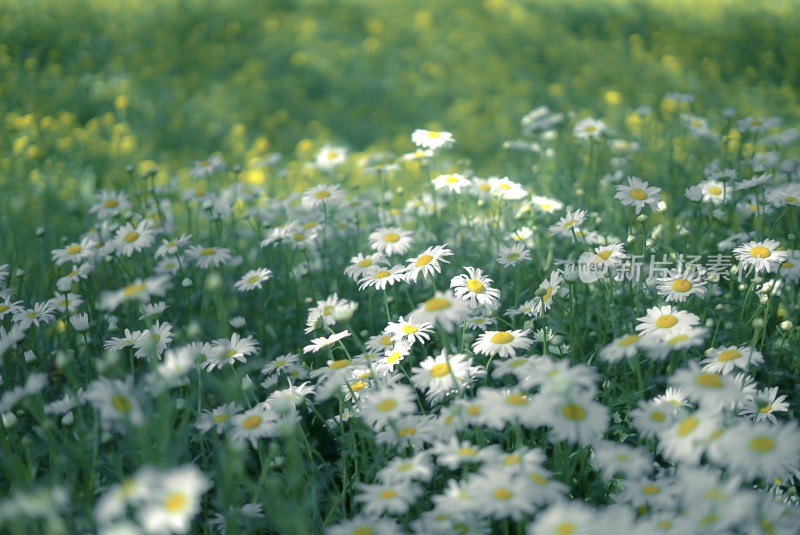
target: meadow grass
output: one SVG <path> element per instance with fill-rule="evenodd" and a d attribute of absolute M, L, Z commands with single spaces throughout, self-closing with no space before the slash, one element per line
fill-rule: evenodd
<path fill-rule="evenodd" d="M 457 2 L 177 2 L 9 2 L 0 17 L 3 129 L 0 272 L 0 530 L 11 533 L 511 533 L 796 533 L 800 471 L 798 312 L 800 200 L 797 113 L 796 19 L 790 2 L 710 2 L 701 9 L 688 2 L 485 2 L 464 7 Z"/>

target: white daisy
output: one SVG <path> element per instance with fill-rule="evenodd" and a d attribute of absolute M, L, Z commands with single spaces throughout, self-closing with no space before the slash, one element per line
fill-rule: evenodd
<path fill-rule="evenodd" d="M 494 331 L 486 331 L 478 336 L 472 347 L 473 352 L 489 356 L 498 355 L 502 358 L 514 357 L 516 354 L 516 350 L 526 351 L 534 341 L 526 337 L 529 331 L 527 328 L 526 330 Z"/>
<path fill-rule="evenodd" d="M 499 306 L 500 291 L 492 287 L 492 280 L 484 275 L 482 270 L 468 266 L 465 268 L 468 274 L 466 275 L 461 274 L 452 278 L 450 284 L 450 288 L 453 289 L 455 296 L 468 302 L 470 307 L 475 308 L 480 304 L 488 308 L 493 309 Z"/>
<path fill-rule="evenodd" d="M 628 186 L 622 185 L 616 185 L 617 192 L 614 197 L 619 200 L 623 206 L 634 206 L 637 214 L 639 214 L 646 204 L 655 212 L 658 208 L 658 203 L 661 197 L 660 193 L 661 189 L 653 186 L 649 186 L 649 183 L 636 177 L 628 176 Z"/>

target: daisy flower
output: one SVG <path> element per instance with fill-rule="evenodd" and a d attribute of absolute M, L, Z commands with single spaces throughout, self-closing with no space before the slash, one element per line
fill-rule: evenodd
<path fill-rule="evenodd" d="M 386 350 L 383 357 L 378 359 L 373 365 L 373 368 L 378 375 L 385 376 L 394 372 L 395 367 L 401 363 L 411 350 L 411 343 L 407 341 L 398 341 L 390 348 Z"/>
<path fill-rule="evenodd" d="M 563 203 L 560 201 L 555 199 L 534 195 L 531 200 L 532 205 L 536 208 L 545 213 L 552 213 L 563 208 Z"/>
<path fill-rule="evenodd" d="M 697 411 L 690 414 L 680 413 L 669 428 L 661 430 L 658 435 L 661 448 L 667 458 L 697 466 L 705 450 L 706 441 L 719 426 L 721 418 L 718 414 L 706 411 Z"/>
<path fill-rule="evenodd" d="M 506 200 L 518 200 L 527 196 L 528 192 L 519 184 L 510 180 L 508 177 L 499 178 L 495 177 L 490 177 L 488 180 L 491 195 Z"/>
<path fill-rule="evenodd" d="M 321 148 L 315 157 L 315 164 L 318 169 L 325 171 L 329 171 L 346 161 L 347 150 L 343 147 L 334 147 L 327 145 Z M 303 206 L 307 208 L 312 208 L 318 205 L 316 204 L 310 207 L 305 205 L 306 195 L 303 196 Z M 327 196 L 321 199 L 327 200 Z M 320 186 L 316 187 L 311 189 L 314 190 Z"/>
<path fill-rule="evenodd" d="M 303 354 L 311 353 L 315 353 L 324 348 L 332 345 L 338 341 L 350 336 L 351 334 L 348 329 L 337 333 L 335 333 L 327 337 L 320 337 L 312 339 L 310 344 L 305 346 L 303 349 Z"/>
<path fill-rule="evenodd" d="M 425 391 L 429 402 L 435 402 L 452 392 L 460 390 L 462 384 L 469 379 L 470 368 L 472 359 L 468 359 L 465 354 L 454 354 L 449 356 L 445 350 L 435 357 L 429 356 L 416 367 L 412 369 L 411 381 L 415 388 Z"/>
<path fill-rule="evenodd" d="M 771 272 L 776 272 L 781 264 L 788 259 L 788 252 L 777 250 L 780 244 L 777 240 L 767 239 L 762 241 L 751 241 L 733 249 L 733 254 L 739 262 L 740 267 L 744 269 L 753 268 L 756 274 L 762 271 Z"/>
<path fill-rule="evenodd" d="M 447 243 L 442 246 L 435 246 L 429 247 L 422 253 L 416 257 L 407 260 L 408 265 L 406 268 L 406 281 L 410 283 L 416 282 L 419 275 L 422 274 L 423 278 L 427 278 L 435 273 L 441 273 L 441 266 L 439 262 L 450 263 L 442 257 L 453 255 L 452 251 L 446 247 Z"/>
<path fill-rule="evenodd" d="M 452 438 L 447 442 L 439 442 L 435 443 L 432 449 L 432 453 L 437 456 L 437 464 L 455 470 L 465 462 L 482 462 L 484 459 L 481 449 L 467 440 L 461 441 L 457 438 Z"/>
<path fill-rule="evenodd" d="M 458 275 L 452 278 L 450 284 L 450 288 L 454 290 L 455 296 L 468 302 L 471 308 L 476 308 L 479 304 L 492 309 L 499 307 L 500 291 L 491 287 L 492 279 L 483 275 L 483 271 L 477 268 L 468 266 L 464 267 L 469 275 Z"/>
<path fill-rule="evenodd" d="M 416 399 L 413 389 L 405 384 L 397 383 L 390 385 L 385 385 L 378 389 L 371 389 L 368 395 L 362 396 L 359 401 L 359 416 L 375 429 L 380 430 L 392 420 L 397 420 L 401 417 L 416 412 Z"/>
<path fill-rule="evenodd" d="M 429 322 L 436 326 L 440 326 L 446 333 L 452 333 L 456 328 L 460 326 L 469 313 L 469 306 L 465 301 L 458 299 L 449 291 L 441 292 L 437 291 L 434 295 L 416 308 L 412 313 L 416 320 Z"/>
<path fill-rule="evenodd" d="M 648 505 L 657 511 L 673 509 L 677 503 L 680 490 L 672 479 L 666 477 L 652 478 L 645 476 L 641 476 L 622 482 L 622 491 L 614 497 L 616 502 L 630 505 L 637 508 Z"/>
<path fill-rule="evenodd" d="M 709 180 L 711 179 L 700 182 L 697 186 L 701 188 L 702 202 L 710 202 L 717 206 L 721 205 L 725 197 L 725 186 L 722 182 L 715 180 Z"/>
<path fill-rule="evenodd" d="M 375 250 L 389 256 L 395 254 L 405 254 L 413 243 L 413 232 L 397 227 L 381 227 L 371 233 L 368 238 L 371 247 Z"/>
<path fill-rule="evenodd" d="M 133 344 L 137 350 L 135 354 L 135 358 L 149 358 L 153 356 L 160 359 L 167 346 L 173 340 L 172 325 L 167 322 L 161 323 L 158 319 L 152 327 L 143 331 Z"/>
<path fill-rule="evenodd" d="M 724 449 L 727 455 L 728 467 L 731 472 L 739 475 L 748 481 L 758 477 L 769 480 L 784 473 L 787 466 L 796 467 L 800 456 L 800 434 L 794 421 L 788 424 L 778 423 L 774 424 L 742 422 L 732 428 L 720 439 L 723 443 Z"/>
<path fill-rule="evenodd" d="M 198 268 L 202 269 L 206 269 L 210 267 L 218 267 L 220 264 L 228 262 L 231 258 L 230 250 L 222 247 L 204 247 L 200 245 L 194 245 L 187 248 L 185 255 L 188 260 L 193 260 Z"/>
<path fill-rule="evenodd" d="M 98 202 L 89 208 L 89 213 L 97 214 L 97 218 L 101 220 L 118 215 L 124 211 L 129 210 L 132 206 L 127 194 L 124 192 L 120 192 L 101 190 L 98 194 Z"/>
<path fill-rule="evenodd" d="M 649 438 L 653 437 L 669 428 L 675 420 L 676 416 L 676 412 L 673 406 L 662 403 L 652 401 L 640 400 L 636 408 L 630 411 L 629 416 L 631 419 L 634 427 L 642 438 Z"/>
<path fill-rule="evenodd" d="M 259 352 L 258 342 L 251 336 L 243 339 L 238 333 L 233 333 L 230 339 L 224 338 L 218 339 L 212 342 L 210 351 L 211 353 L 207 360 L 201 364 L 201 367 L 209 372 L 213 371 L 215 367 L 220 369 L 227 364 L 233 366 L 236 361 L 244 363 L 247 361 L 247 356 Z"/>
<path fill-rule="evenodd" d="M 192 518 L 196 516 L 201 510 L 201 502 L 200 497 L 211 487 L 211 483 L 201 470 L 193 465 L 189 464 L 171 470 L 159 475 L 155 488 L 148 489 L 147 495 L 137 514 L 138 521 L 147 533 L 172 533 L 183 534 L 189 532 Z"/>
<path fill-rule="evenodd" d="M 344 520 L 332 526 L 325 529 L 325 535 L 365 535 L 372 534 L 379 535 L 404 535 L 407 533 L 398 522 L 392 519 L 375 516 L 358 515 L 352 518 Z"/>
<path fill-rule="evenodd" d="M 586 219 L 587 211 L 580 209 L 572 211 L 568 210 L 566 215 L 560 218 L 557 223 L 549 227 L 549 231 L 552 235 L 557 236 L 564 235 L 570 237 L 573 230 L 577 230 Z"/>
<path fill-rule="evenodd" d="M 699 365 L 694 361 L 688 361 L 688 368 L 677 369 L 670 378 L 669 383 L 684 391 L 688 398 L 699 403 L 701 407 L 715 410 L 740 399 L 741 395 L 741 386 L 729 375 L 723 375 L 700 369 Z"/>
<path fill-rule="evenodd" d="M 413 315 L 410 315 L 407 320 L 400 316 L 398 322 L 390 322 L 384 330 L 384 332 L 389 333 L 393 342 L 403 341 L 404 340 L 413 343 L 418 342 L 423 344 L 430 339 L 430 334 L 433 330 L 432 324 L 428 322 L 413 322 Z"/>
<path fill-rule="evenodd" d="M 708 355 L 702 362 L 704 371 L 726 375 L 738 368 L 745 371 L 749 366 L 757 367 L 764 362 L 764 357 L 760 352 L 753 348 L 745 346 L 730 346 L 726 347 L 714 348 L 708 353 Z"/>
<path fill-rule="evenodd" d="M 0 303 L 0 320 L 2 320 L 5 316 L 9 315 L 13 315 L 24 310 L 23 301 L 19 300 L 17 301 L 13 301 L 13 293 L 8 293 L 3 299 Z"/>
<path fill-rule="evenodd" d="M 550 438 L 559 441 L 565 440 L 574 443 L 585 444 L 602 437 L 608 426 L 610 416 L 608 408 L 584 394 L 567 397 L 549 396 L 541 399 L 541 410 L 545 420 L 545 424 L 551 426 L 549 434 Z"/>
<path fill-rule="evenodd" d="M 640 323 L 634 328 L 642 335 L 646 335 L 652 333 L 666 332 L 677 327 L 687 326 L 691 327 L 700 324 L 700 318 L 695 314 L 676 309 L 670 305 L 666 305 L 661 307 L 652 307 L 647 310 L 647 315 L 636 319 Z"/>
<path fill-rule="evenodd" d="M 502 267 L 512 267 L 524 260 L 531 260 L 531 258 L 528 250 L 523 243 L 516 242 L 510 246 L 501 246 L 498 253 L 498 257 L 496 260 Z"/>
<path fill-rule="evenodd" d="M 154 255 L 154 258 L 167 257 L 176 256 L 180 249 L 190 243 L 192 235 L 184 233 L 178 238 L 170 240 L 164 239 L 161 244 L 157 249 Z"/>
<path fill-rule="evenodd" d="M 635 355 L 639 348 L 639 344 L 641 340 L 639 334 L 628 333 L 615 339 L 600 350 L 599 355 L 601 360 L 611 363 L 618 362 L 624 358 L 629 359 Z"/>
<path fill-rule="evenodd" d="M 104 430 L 117 429 L 124 429 L 122 423 L 127 422 L 135 426 L 141 425 L 144 420 L 144 413 L 133 391 L 133 376 L 127 376 L 124 381 L 117 379 L 111 380 L 105 377 L 99 377 L 90 384 L 83 396 L 82 400 L 88 402 L 99 412 L 102 425 Z"/>
<path fill-rule="evenodd" d="M 211 175 L 217 171 L 225 170 L 225 165 L 222 159 L 219 155 L 212 155 L 212 156 L 204 160 L 194 162 L 193 168 L 190 170 L 189 174 L 191 178 L 198 179 Z"/>
<path fill-rule="evenodd" d="M 471 186 L 471 181 L 462 175 L 454 173 L 452 174 L 446 174 L 437 176 L 432 182 L 436 190 L 446 189 L 449 193 L 461 194 L 462 188 L 467 188 Z"/>
<path fill-rule="evenodd" d="M 377 266 L 381 268 L 388 265 L 388 261 L 382 253 L 377 252 L 366 256 L 360 253 L 356 256 L 350 259 L 350 263 L 345 269 L 344 274 L 353 280 L 357 281 Z"/>
<path fill-rule="evenodd" d="M 73 265 L 72 271 L 66 275 L 58 279 L 57 284 L 57 289 L 62 292 L 68 292 L 74 282 L 78 282 L 83 279 L 87 279 L 89 275 L 94 269 L 95 265 L 91 262 L 85 262 L 79 265 Z"/>
<path fill-rule="evenodd" d="M 263 404 L 259 404 L 240 414 L 233 415 L 231 419 L 230 436 L 231 441 L 236 442 L 249 441 L 252 448 L 257 449 L 258 440 L 265 437 L 276 436 L 278 429 L 277 415 Z"/>
<path fill-rule="evenodd" d="M 630 479 L 638 477 L 649 472 L 653 465 L 653 458 L 644 448 L 621 444 L 605 440 L 600 440 L 592 444 L 593 455 L 591 459 L 593 465 L 604 473 L 604 479 L 610 479 L 620 473 Z"/>
<path fill-rule="evenodd" d="M 395 457 L 386 464 L 377 474 L 377 480 L 389 484 L 396 483 L 409 482 L 414 480 L 428 482 L 432 479 L 434 468 L 430 460 L 430 454 L 426 452 L 421 452 L 409 458 Z"/>
<path fill-rule="evenodd" d="M 539 317 L 543 316 L 545 312 L 551 308 L 554 296 L 557 292 L 563 279 L 560 270 L 556 270 L 550 273 L 549 279 L 544 279 L 537 290 L 532 312 L 532 316 Z"/>
<path fill-rule="evenodd" d="M 547 508 L 543 513 L 539 514 L 533 522 L 527 526 L 527 535 L 589 535 L 595 533 L 595 516 L 593 510 L 579 502 L 562 500 Z"/>
<path fill-rule="evenodd" d="M 235 283 L 234 286 L 238 291 L 243 292 L 252 290 L 256 288 L 261 289 L 261 283 L 268 280 L 273 277 L 273 272 L 266 268 L 260 268 L 249 271 L 242 276 L 240 280 Z"/>
<path fill-rule="evenodd" d="M 670 269 L 665 276 L 657 279 L 658 286 L 657 291 L 658 295 L 663 296 L 667 302 L 675 301 L 684 302 L 690 295 L 695 295 L 699 298 L 703 298 L 707 291 L 706 285 L 707 281 L 702 278 L 700 271 L 691 269 L 686 269 L 682 271 L 677 269 Z"/>
<path fill-rule="evenodd" d="M 308 210 L 314 210 L 325 204 L 329 207 L 337 206 L 344 200 L 345 192 L 337 185 L 324 185 L 320 184 L 309 189 L 302 195 L 301 203 L 304 208 Z"/>
<path fill-rule="evenodd" d="M 579 121 L 575 126 L 573 130 L 573 135 L 579 139 L 598 139 L 600 135 L 606 132 L 607 130 L 606 124 L 601 120 L 590 118 L 586 118 Z"/>
<path fill-rule="evenodd" d="M 150 228 L 150 223 L 148 219 L 144 219 L 134 228 L 130 222 L 119 228 L 116 233 L 113 241 L 115 245 L 116 255 L 130 257 L 134 252 L 138 252 L 152 245 L 155 240 L 156 231 Z"/>
<path fill-rule="evenodd" d="M 139 279 L 117 291 L 106 291 L 101 294 L 99 310 L 114 311 L 121 303 L 133 300 L 137 300 L 144 303 L 149 302 L 151 296 L 164 296 L 166 292 L 171 286 L 170 277 L 166 275 L 160 275 L 143 280 Z"/>
<path fill-rule="evenodd" d="M 406 267 L 399 264 L 386 269 L 376 266 L 364 273 L 359 281 L 359 292 L 367 288 L 373 287 L 377 290 L 384 290 L 388 285 L 393 286 L 395 282 L 406 280 Z"/>
<path fill-rule="evenodd" d="M 85 237 L 78 243 L 73 243 L 61 249 L 55 249 L 51 251 L 52 258 L 56 265 L 59 266 L 69 262 L 75 263 L 79 263 L 83 260 L 93 255 L 93 250 L 97 242 L 89 237 Z"/>
<path fill-rule="evenodd" d="M 789 408 L 789 404 L 785 402 L 786 395 L 777 396 L 778 392 L 778 387 L 768 388 L 769 389 L 758 390 L 756 394 L 747 398 L 739 415 L 744 416 L 751 417 L 753 421 L 758 422 L 767 420 L 773 423 L 777 423 L 777 419 L 774 415 L 775 412 L 786 412 Z"/>
<path fill-rule="evenodd" d="M 168 307 L 165 301 L 161 301 L 156 303 L 146 303 L 141 305 L 140 308 L 141 314 L 138 319 L 142 321 L 146 319 L 153 319 L 161 315 Z"/>
<path fill-rule="evenodd" d="M 55 313 L 56 307 L 52 300 L 48 300 L 41 302 L 35 303 L 33 308 L 24 308 L 20 306 L 12 315 L 12 320 L 20 330 L 26 330 L 32 325 L 39 327 L 40 323 L 49 324 L 55 317 Z"/>
<path fill-rule="evenodd" d="M 497 519 L 510 518 L 516 522 L 520 522 L 525 515 L 532 515 L 540 508 L 529 497 L 526 486 L 520 484 L 520 477 L 511 471 L 501 470 L 495 470 L 481 472 L 471 475 L 468 480 L 468 494 L 475 496 L 481 505 L 481 515 Z"/>
<path fill-rule="evenodd" d="M 486 331 L 478 336 L 472 347 L 473 352 L 477 354 L 481 354 L 489 356 L 498 355 L 502 358 L 507 358 L 516 356 L 516 350 L 526 351 L 534 341 L 526 337 L 529 330 L 525 330 L 497 331 Z"/>
<path fill-rule="evenodd" d="M 649 186 L 649 183 L 636 177 L 628 176 L 628 186 L 622 185 L 616 185 L 617 192 L 614 197 L 621 202 L 623 206 L 635 206 L 637 216 L 646 204 L 655 212 L 658 208 L 658 203 L 661 197 L 660 193 L 661 189 L 653 186 Z"/>
<path fill-rule="evenodd" d="M 487 327 L 496 323 L 496 319 L 492 317 L 489 317 L 483 313 L 479 310 L 474 311 L 479 313 L 477 315 L 469 316 L 466 320 L 466 325 L 468 329 L 473 330 L 478 330 L 485 331 Z"/>
<path fill-rule="evenodd" d="M 421 129 L 415 129 L 411 136 L 412 142 L 418 147 L 425 149 L 436 150 L 443 147 L 450 147 L 454 142 L 453 136 L 450 132 L 440 131 L 432 131 Z"/>
<path fill-rule="evenodd" d="M 673 351 L 679 351 L 703 345 L 706 337 L 708 336 L 708 330 L 704 327 L 681 326 L 670 329 L 662 333 L 656 332 L 643 336 L 639 345 L 648 355 L 653 360 L 660 360 L 664 359 Z"/>
<path fill-rule="evenodd" d="M 104 342 L 103 347 L 108 351 L 121 351 L 128 347 L 132 347 L 136 341 L 141 336 L 142 332 L 138 330 L 133 332 L 126 328 L 123 337 L 112 337 Z"/>

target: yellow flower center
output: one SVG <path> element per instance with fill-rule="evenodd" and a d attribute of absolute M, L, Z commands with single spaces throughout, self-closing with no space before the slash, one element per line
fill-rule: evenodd
<path fill-rule="evenodd" d="M 376 531 L 372 527 L 368 526 L 359 526 L 351 532 L 351 535 L 377 535 Z"/>
<path fill-rule="evenodd" d="M 202 249 L 199 254 L 199 256 L 207 256 L 212 255 L 215 253 L 215 249 L 211 247 L 207 247 L 207 248 Z"/>
<path fill-rule="evenodd" d="M 107 208 L 114 208 L 118 206 L 118 202 L 114 199 L 109 199 L 104 202 L 104 206 Z"/>
<path fill-rule="evenodd" d="M 345 368 L 350 365 L 351 361 L 347 359 L 343 359 L 339 360 L 336 360 L 330 363 L 329 366 L 330 369 L 336 370 Z"/>
<path fill-rule="evenodd" d="M 220 413 L 212 417 L 212 420 L 216 423 L 221 423 L 227 421 L 229 417 L 228 414 L 224 413 Z"/>
<path fill-rule="evenodd" d="M 450 175 L 445 180 L 446 183 L 451 184 L 459 182 L 459 180 L 457 177 Z"/>
<path fill-rule="evenodd" d="M 255 428 L 259 426 L 262 420 L 260 416 L 254 415 L 250 415 L 245 418 L 242 423 L 242 427 L 249 430 Z"/>
<path fill-rule="evenodd" d="M 686 279 L 681 278 L 674 280 L 671 284 L 671 289 L 676 292 L 680 293 L 684 293 L 688 291 L 693 287 L 690 281 Z"/>
<path fill-rule="evenodd" d="M 452 303 L 448 299 L 441 297 L 434 297 L 427 300 L 423 309 L 427 312 L 434 312 L 443 310 L 451 307 Z"/>
<path fill-rule="evenodd" d="M 304 239 L 304 235 L 301 233 L 295 233 L 293 236 L 293 240 L 298 242 L 303 240 Z"/>
<path fill-rule="evenodd" d="M 390 233 L 385 234 L 383 238 L 385 242 L 394 243 L 398 241 L 399 241 L 400 237 L 397 233 L 390 232 Z"/>
<path fill-rule="evenodd" d="M 601 258 L 604 261 L 608 259 L 611 255 L 613 251 L 605 250 L 598 253 L 597 252 L 597 256 Z"/>
<path fill-rule="evenodd" d="M 377 272 L 373 275 L 374 279 L 380 279 L 388 277 L 390 274 L 390 272 L 386 270 L 382 270 Z"/>
<path fill-rule="evenodd" d="M 767 404 L 759 409 L 759 412 L 763 414 L 767 414 L 771 412 L 773 407 L 771 404 Z"/>
<path fill-rule="evenodd" d="M 565 229 L 567 229 L 573 226 L 577 221 L 574 219 L 572 219 L 562 224 L 562 228 Z"/>
<path fill-rule="evenodd" d="M 253 284 L 259 281 L 260 280 L 260 276 L 258 275 L 253 275 L 247 279 L 247 281 L 249 284 Z"/>
<path fill-rule="evenodd" d="M 643 494 L 650 495 L 656 495 L 660 493 L 660 489 L 656 486 L 651 484 L 652 485 L 647 485 L 642 488 L 641 490 Z"/>
<path fill-rule="evenodd" d="M 625 454 L 617 454 L 615 457 L 616 460 L 620 462 L 629 462 L 631 459 L 629 455 Z"/>
<path fill-rule="evenodd" d="M 709 187 L 708 192 L 712 195 L 719 195 L 722 193 L 722 189 L 718 186 L 713 186 Z"/>
<path fill-rule="evenodd" d="M 479 294 L 484 292 L 484 285 L 480 281 L 473 279 L 469 279 L 466 283 L 467 288 L 474 293 Z"/>
<path fill-rule="evenodd" d="M 780 267 L 788 269 L 788 268 L 792 268 L 794 265 L 792 262 L 788 261 L 781 263 Z"/>
<path fill-rule="evenodd" d="M 729 349 L 721 352 L 718 357 L 718 361 L 723 362 L 728 362 L 736 359 L 742 356 L 742 355 L 738 350 L 734 349 Z"/>
<path fill-rule="evenodd" d="M 368 258 L 358 261 L 357 265 L 358 267 L 363 268 L 370 267 L 368 266 L 372 265 L 372 260 Z"/>
<path fill-rule="evenodd" d="M 661 529 L 666 531 L 672 527 L 672 522 L 668 520 L 660 520 L 657 524 L 657 526 Z"/>
<path fill-rule="evenodd" d="M 428 264 L 433 260 L 433 256 L 427 254 L 423 254 L 416 260 L 415 264 L 417 267 L 421 267 Z"/>
<path fill-rule="evenodd" d="M 528 403 L 528 398 L 522 394 L 514 393 L 509 395 L 505 397 L 505 403 L 512 405 L 524 405 Z"/>
<path fill-rule="evenodd" d="M 760 246 L 754 246 L 750 251 L 750 256 L 757 258 L 765 258 L 769 257 L 771 253 L 766 247 Z"/>
<path fill-rule="evenodd" d="M 726 493 L 721 490 L 717 488 L 712 488 L 706 490 L 703 494 L 704 498 L 710 501 L 721 502 L 727 501 L 728 497 Z"/>
<path fill-rule="evenodd" d="M 666 314 L 659 317 L 655 322 L 655 326 L 658 328 L 670 328 L 674 326 L 678 323 L 678 319 L 674 316 L 670 314 Z"/>
<path fill-rule="evenodd" d="M 721 377 L 719 375 L 711 373 L 700 373 L 695 379 L 695 384 L 702 387 L 711 388 L 722 388 L 723 385 Z"/>
<path fill-rule="evenodd" d="M 514 368 L 522 365 L 528 362 L 526 358 L 522 358 L 515 360 L 508 363 L 508 367 Z"/>
<path fill-rule="evenodd" d="M 513 495 L 511 491 L 506 488 L 497 488 L 492 493 L 493 497 L 499 500 L 506 500 L 510 499 Z"/>
<path fill-rule="evenodd" d="M 414 325 L 406 324 L 408 325 L 404 325 L 401 329 L 403 333 L 408 334 L 412 334 L 418 332 L 418 330 Z"/>
<path fill-rule="evenodd" d="M 535 473 L 532 473 L 528 475 L 530 480 L 538 485 L 543 486 L 547 485 L 548 481 L 548 480 L 539 474 Z"/>
<path fill-rule="evenodd" d="M 619 340 L 618 344 L 617 342 L 618 347 L 626 347 L 638 341 L 640 337 L 636 334 L 630 334 Z"/>
<path fill-rule="evenodd" d="M 576 528 L 575 524 L 569 521 L 566 521 L 561 523 L 556 526 L 554 531 L 555 535 L 571 535 L 575 532 Z M 595 127 L 590 127 L 593 131 Z M 587 127 L 587 131 L 589 130 Z"/>
<path fill-rule="evenodd" d="M 505 457 L 502 462 L 503 465 L 508 466 L 519 464 L 520 464 L 522 460 L 520 456 L 512 453 Z"/>
<path fill-rule="evenodd" d="M 387 357 L 387 361 L 385 361 L 389 364 L 393 363 L 398 360 L 401 356 L 401 352 L 393 352 Z"/>
<path fill-rule="evenodd" d="M 689 335 L 685 334 L 682 334 L 669 338 L 666 342 L 667 345 L 674 345 L 679 343 L 685 340 L 689 339 Z"/>
<path fill-rule="evenodd" d="M 680 423 L 677 429 L 677 435 L 680 437 L 684 437 L 688 435 L 696 429 L 699 424 L 699 420 L 693 416 L 689 416 L 684 420 Z"/>
<path fill-rule="evenodd" d="M 128 298 L 133 296 L 139 293 L 146 292 L 146 287 L 144 283 L 134 284 L 128 285 L 123 288 L 123 295 Z"/>
<path fill-rule="evenodd" d="M 569 403 L 563 407 L 561 411 L 565 418 L 575 421 L 581 421 L 585 419 L 586 415 L 585 409 L 581 405 L 574 403 Z"/>
<path fill-rule="evenodd" d="M 520 254 L 518 253 L 511 253 L 506 257 L 508 261 L 512 262 L 516 260 L 520 257 Z"/>
<path fill-rule="evenodd" d="M 490 341 L 495 344 L 505 344 L 509 343 L 514 340 L 514 336 L 506 331 L 500 331 L 492 335 Z"/>
<path fill-rule="evenodd" d="M 783 199 L 788 203 L 795 203 L 799 200 L 796 197 L 792 196 L 787 196 Z"/>
<path fill-rule="evenodd" d="M 397 491 L 393 489 L 387 489 L 382 491 L 377 495 L 382 499 L 392 499 L 397 497 L 398 495 Z"/>
<path fill-rule="evenodd" d="M 463 447 L 465 448 L 460 448 L 457 452 L 459 456 L 473 456 L 477 454 L 477 452 L 474 448 L 468 447 Z"/>
<path fill-rule="evenodd" d="M 546 292 L 542 298 L 542 302 L 545 303 L 549 300 L 552 294 L 554 287 L 551 286 L 547 287 Z"/>
<path fill-rule="evenodd" d="M 80 253 L 82 249 L 80 245 L 75 244 L 67 248 L 66 252 L 71 255 L 75 255 Z"/>
<path fill-rule="evenodd" d="M 323 199 L 331 196 L 331 194 L 327 191 L 323 190 L 321 191 L 320 191 L 315 194 L 315 198 L 319 199 Z M 333 157 L 335 157 L 335 153 L 334 152 Z"/>
<path fill-rule="evenodd" d="M 140 237 L 139 233 L 135 231 L 131 231 L 126 234 L 123 239 L 126 243 L 131 243 L 135 241 Z"/>
<path fill-rule="evenodd" d="M 4 304 L 0 304 L 0 313 L 7 311 L 9 308 L 8 306 Z"/>
<path fill-rule="evenodd" d="M 397 466 L 396 470 L 400 472 L 404 472 L 409 470 L 413 468 L 414 466 L 412 462 L 405 462 Z"/>
<path fill-rule="evenodd" d="M 650 415 L 650 420 L 656 422 L 662 422 L 664 421 L 666 417 L 664 413 L 660 411 L 653 411 Z"/>
<path fill-rule="evenodd" d="M 132 404 L 129 399 L 119 394 L 113 394 L 111 402 L 114 409 L 121 413 L 125 414 L 129 413 L 132 409 Z"/>
<path fill-rule="evenodd" d="M 445 376 L 449 374 L 450 369 L 447 363 L 439 363 L 434 365 L 430 369 L 430 375 L 436 378 L 440 378 Z"/>
<path fill-rule="evenodd" d="M 634 199 L 635 200 L 640 200 L 638 201 L 644 200 L 647 198 L 647 194 L 643 189 L 637 188 L 632 188 L 629 193 L 630 197 Z"/>
<path fill-rule="evenodd" d="M 427 136 L 429 138 L 433 139 L 437 139 L 441 137 L 441 133 L 437 131 L 428 131 Z"/>
<path fill-rule="evenodd" d="M 398 430 L 398 436 L 402 437 L 411 436 L 415 434 L 417 430 L 413 427 L 403 427 Z"/>
<path fill-rule="evenodd" d="M 477 416 L 481 414 L 481 409 L 480 405 L 474 404 L 472 405 L 471 405 L 466 409 L 466 413 L 470 415 L 471 416 Z"/>
<path fill-rule="evenodd" d="M 749 441 L 748 446 L 749 449 L 757 453 L 766 453 L 772 451 L 775 447 L 775 443 L 773 439 L 768 436 L 761 435 L 755 437 Z"/>
<path fill-rule="evenodd" d="M 318 224 L 314 221 L 309 221 L 302 226 L 303 229 L 306 230 L 310 229 L 316 226 Z"/>
<path fill-rule="evenodd" d="M 706 526 L 712 525 L 718 521 L 720 517 L 717 513 L 710 513 L 700 519 L 698 523 L 701 525 Z"/>
<path fill-rule="evenodd" d="M 170 513 L 177 513 L 185 509 L 188 500 L 185 494 L 179 491 L 174 492 L 170 493 L 164 502 L 164 508 Z"/>
<path fill-rule="evenodd" d="M 385 399 L 378 403 L 377 407 L 379 411 L 384 412 L 388 412 L 392 410 L 397 406 L 397 402 L 393 399 Z"/>
<path fill-rule="evenodd" d="M 379 343 L 382 345 L 386 346 L 390 346 L 392 345 L 391 336 L 389 335 L 385 335 L 379 339 Z"/>

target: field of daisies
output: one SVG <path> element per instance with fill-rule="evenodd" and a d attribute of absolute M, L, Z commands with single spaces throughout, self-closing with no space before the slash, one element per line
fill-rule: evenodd
<path fill-rule="evenodd" d="M 402 4 L 280 2 L 243 13 L 198 0 L 141 7 L 137 2 L 44 2 L 12 2 L 0 19 L 0 43 L 0 125 L 0 532 L 12 534 L 202 534 L 371 535 L 797 534 L 800 529 L 800 290 L 800 109 L 793 78 L 791 5 L 757 3 L 775 23 L 773 38 L 744 53 L 733 31 L 720 58 L 692 56 L 695 44 L 721 20 L 756 28 L 743 3 L 725 0 L 702 12 L 632 2 L 565 3 L 488 1 L 473 11 L 418 2 L 399 26 Z M 514 55 L 531 28 L 549 32 L 565 49 L 547 47 L 530 66 Z M 459 67 L 461 49 L 476 56 L 461 86 L 441 74 Z M 277 106 L 256 125 L 242 109 L 260 109 L 259 90 Z M 234 72 L 205 68 L 235 61 L 245 52 L 254 54 Z M 650 24 L 644 12 L 665 21 L 652 38 L 638 26 Z M 51 25 L 69 13 L 82 23 L 62 32 Z M 495 22 L 506 24 L 507 36 L 484 33 Z M 392 45 L 416 39 L 397 57 Z M 347 74 L 354 49 L 365 55 Z M 373 74 L 400 89 L 379 88 Z M 572 72 L 575 55 L 586 64 Z"/>

